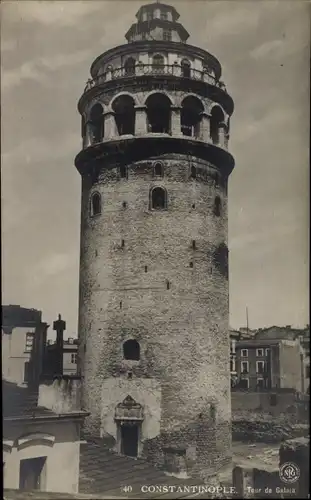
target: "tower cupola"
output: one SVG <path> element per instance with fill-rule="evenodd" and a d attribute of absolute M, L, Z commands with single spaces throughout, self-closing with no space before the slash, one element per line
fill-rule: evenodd
<path fill-rule="evenodd" d="M 136 14 L 137 22 L 132 25 L 125 36 L 129 43 L 142 40 L 171 41 L 185 43 L 189 37 L 189 34 L 182 24 L 178 23 L 179 14 L 174 7 L 157 2 L 155 2 L 141 7 Z"/>

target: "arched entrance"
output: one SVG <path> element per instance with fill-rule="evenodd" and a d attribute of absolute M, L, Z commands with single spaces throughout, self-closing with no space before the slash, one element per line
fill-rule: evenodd
<path fill-rule="evenodd" d="M 130 396 L 128 395 L 123 401 L 116 406 L 115 413 L 115 420 L 117 427 L 117 447 L 119 453 L 131 457 L 136 457 L 140 455 L 141 432 L 141 428 L 144 417 L 143 414 L 143 407 Z"/>

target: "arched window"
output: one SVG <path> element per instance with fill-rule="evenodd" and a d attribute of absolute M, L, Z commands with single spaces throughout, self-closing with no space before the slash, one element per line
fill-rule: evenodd
<path fill-rule="evenodd" d="M 221 214 L 221 200 L 219 196 L 216 196 L 214 203 L 214 213 L 216 216 L 220 216 Z"/>
<path fill-rule="evenodd" d="M 91 198 L 91 216 L 95 216 L 100 214 L 101 212 L 101 197 L 99 193 L 93 193 L 92 197 Z"/>
<path fill-rule="evenodd" d="M 161 210 L 166 209 L 167 205 L 167 195 L 166 190 L 160 187 L 157 187 L 152 190 L 151 195 L 151 208 L 157 210 Z"/>
<path fill-rule="evenodd" d="M 136 360 L 136 361 L 140 360 L 140 347 L 139 343 L 135 340 L 134 339 L 130 339 L 123 344 L 123 355 L 125 360 Z"/>
<path fill-rule="evenodd" d="M 192 179 L 196 179 L 196 173 L 197 175 L 196 168 L 197 167 L 192 166 L 191 169 L 191 177 Z"/>
<path fill-rule="evenodd" d="M 189 60 L 185 59 L 184 58 L 181 62 L 181 72 L 183 77 L 190 78 L 191 74 L 191 64 Z"/>
<path fill-rule="evenodd" d="M 204 107 L 201 101 L 197 98 L 192 96 L 188 96 L 182 101 L 181 118 L 181 130 L 184 135 L 200 138 L 201 126 L 202 114 L 204 110 Z"/>
<path fill-rule="evenodd" d="M 171 103 L 169 98 L 165 95 L 160 93 L 150 95 L 146 101 L 147 110 L 148 132 L 155 133 L 170 133 L 171 110 L 170 109 Z"/>
<path fill-rule="evenodd" d="M 156 164 L 155 162 L 154 169 L 154 176 L 164 177 L 163 176 L 163 167 L 162 163 L 158 162 Z"/>
<path fill-rule="evenodd" d="M 125 75 L 131 75 L 135 74 L 135 66 L 136 62 L 134 58 L 131 57 L 127 59 L 124 65 L 125 73 Z"/>
<path fill-rule="evenodd" d="M 160 54 L 155 54 L 153 57 L 152 62 L 153 68 L 153 72 L 158 73 L 163 73 L 164 71 L 164 66 L 165 62 L 164 57 Z"/>
<path fill-rule="evenodd" d="M 135 104 L 134 100 L 131 96 L 127 95 L 120 95 L 112 104 L 112 108 L 115 113 L 115 119 L 119 135 L 125 135 L 129 134 L 134 135 L 135 131 L 135 110 L 134 108 Z"/>
<path fill-rule="evenodd" d="M 210 136 L 213 143 L 213 144 L 218 145 L 219 143 L 219 133 L 220 125 L 224 120 L 224 114 L 220 107 L 218 106 L 214 106 L 211 113 L 210 124 Z"/>
<path fill-rule="evenodd" d="M 104 125 L 103 108 L 101 104 L 99 103 L 95 103 L 90 111 L 90 115 L 89 122 L 91 135 L 90 139 L 92 144 L 96 143 L 101 142 L 104 136 Z"/>

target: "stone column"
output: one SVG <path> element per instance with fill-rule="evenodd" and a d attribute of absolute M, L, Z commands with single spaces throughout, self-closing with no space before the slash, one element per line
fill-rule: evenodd
<path fill-rule="evenodd" d="M 224 137 L 224 148 L 227 149 L 228 149 L 229 137 L 229 133 L 227 132 L 225 132 Z"/>
<path fill-rule="evenodd" d="M 105 138 L 107 139 L 111 139 L 119 136 L 118 135 L 117 127 L 115 119 L 115 114 L 113 111 L 109 111 L 104 114 L 104 122 Z"/>
<path fill-rule="evenodd" d="M 232 484 L 235 489 L 235 496 L 239 498 L 255 498 L 254 485 L 254 468 L 247 468 L 236 466 L 232 472 Z"/>
<path fill-rule="evenodd" d="M 223 148 L 225 147 L 225 135 L 226 129 L 225 125 L 221 123 L 219 126 L 219 141 L 218 145 Z"/>
<path fill-rule="evenodd" d="M 176 106 L 171 106 L 171 132 L 172 136 L 182 136 L 181 125 L 181 108 Z"/>
<path fill-rule="evenodd" d="M 135 106 L 135 135 L 142 135 L 147 134 L 147 119 L 146 106 L 144 105 L 137 105 L 139 106 Z"/>
<path fill-rule="evenodd" d="M 92 142 L 92 124 L 89 122 L 87 122 L 85 126 L 85 134 L 83 138 L 83 149 L 87 148 L 87 147 L 91 146 Z"/>
<path fill-rule="evenodd" d="M 205 142 L 210 142 L 210 116 L 205 112 L 203 112 L 202 115 L 200 131 L 200 139 Z"/>

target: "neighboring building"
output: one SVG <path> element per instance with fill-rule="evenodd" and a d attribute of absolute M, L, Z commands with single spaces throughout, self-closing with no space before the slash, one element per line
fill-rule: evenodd
<path fill-rule="evenodd" d="M 41 405 L 38 399 L 38 393 L 27 388 L 20 387 L 4 380 L 2 386 L 3 408 L 3 462 L 4 488 L 15 489 L 73 493 L 78 493 L 79 476 L 80 428 L 86 413 L 79 410 L 70 411 L 59 409 L 55 411 Z M 44 385 L 40 387 L 41 396 L 46 389 Z M 48 393 L 48 399 L 56 400 Z"/>
<path fill-rule="evenodd" d="M 43 359 L 43 353 L 46 337 L 48 325 L 42 321 L 42 312 L 37 310 L 24 308 L 18 305 L 9 305 L 7 306 L 2 306 L 2 377 L 11 382 L 19 385 L 28 384 L 30 377 L 36 376 L 32 373 L 31 362 L 31 357 L 33 352 L 37 351 L 42 363 Z M 34 339 L 36 339 L 36 343 L 34 345 Z"/>
<path fill-rule="evenodd" d="M 208 476 L 231 460 L 231 413 L 229 368 L 227 208 L 228 178 L 234 166 L 234 159 L 228 151 L 230 120 L 233 110 L 233 101 L 221 80 L 222 68 L 218 60 L 206 51 L 186 43 L 189 35 L 178 19 L 179 15 L 174 7 L 159 3 L 151 3 L 140 8 L 136 15 L 137 21 L 126 34 L 127 43 L 98 56 L 91 66 L 91 81 L 77 104 L 82 117 L 83 150 L 76 157 L 75 164 L 82 177 L 79 337 L 78 369 L 83 377 L 83 402 L 90 415 L 86 422 L 86 431 L 112 443 L 116 452 L 132 456 L 143 456 L 169 470 L 173 461 L 192 474 Z"/>
<path fill-rule="evenodd" d="M 63 345 L 63 374 L 66 375 L 73 374 L 77 374 L 77 365 L 78 343 L 78 339 L 68 338 L 68 340 L 64 340 Z M 57 352 L 57 346 L 56 342 L 52 340 L 48 340 L 46 349 L 47 363 L 52 363 L 52 361 Z"/>
<path fill-rule="evenodd" d="M 240 340 L 241 336 L 241 335 L 240 331 L 232 330 L 230 330 L 230 371 L 231 383 L 231 387 L 235 386 L 238 380 L 237 376 L 236 359 L 236 345 L 239 340 Z"/>
<path fill-rule="evenodd" d="M 36 347 L 41 344 L 42 332 L 40 328 L 34 327 L 30 362 L 31 368 L 27 387 L 21 387 L 10 381 L 3 374 L 2 387 L 3 409 L 3 460 L 4 488 L 10 489 L 33 490 L 68 493 L 77 493 L 79 488 L 80 428 L 87 413 L 81 410 L 80 399 L 80 378 L 72 376 L 65 378 L 59 373 L 51 373 L 51 377 L 45 378 L 42 354 Z M 66 324 L 59 320 L 56 324 L 58 340 L 62 340 L 62 331 L 58 327 L 59 323 Z M 41 314 L 34 315 L 37 320 L 41 318 Z M 19 323 L 25 325 L 25 318 Z"/>
<path fill-rule="evenodd" d="M 253 391 L 259 390 L 290 389 L 300 392 L 304 392 L 303 361 L 301 355 L 301 348 L 299 339 L 294 340 L 272 339 L 257 339 L 257 336 L 255 340 L 242 340 L 237 342 L 236 347 L 237 388 Z"/>

